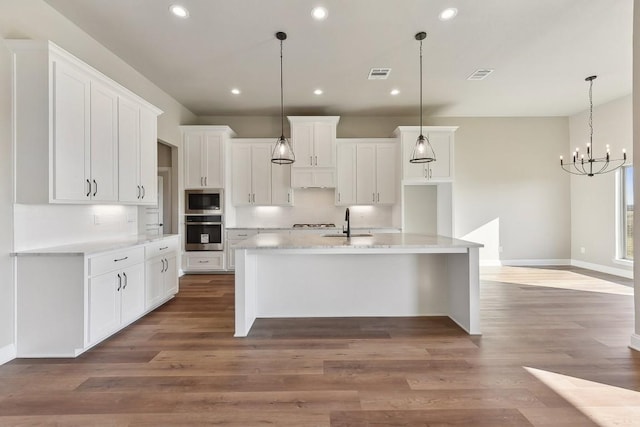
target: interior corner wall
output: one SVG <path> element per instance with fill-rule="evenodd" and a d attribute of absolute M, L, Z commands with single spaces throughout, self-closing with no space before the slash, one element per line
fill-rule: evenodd
<path fill-rule="evenodd" d="M 632 267 L 615 263 L 616 251 L 616 182 L 618 171 L 591 177 L 571 175 L 571 258 L 581 264 L 596 266 L 632 272 Z M 593 145 L 596 156 L 605 154 L 605 144 L 610 144 L 611 154 L 614 158 L 622 156 L 622 149 L 626 148 L 628 159 L 633 160 L 633 133 L 632 96 L 630 95 L 593 107 Z M 589 140 L 588 109 L 569 118 L 570 134 L 570 142 L 565 151 L 565 158 L 578 147 L 582 150 L 586 150 L 586 144 Z"/>
<path fill-rule="evenodd" d="M 14 277 L 13 260 L 10 256 L 13 245 L 13 216 L 12 205 L 13 195 L 11 126 L 11 86 L 10 81 L 11 65 L 11 55 L 7 48 L 0 41 L 0 237 L 0 364 L 15 356 L 14 320 L 15 316 L 14 305 Z"/>
<path fill-rule="evenodd" d="M 637 88 L 640 88 L 640 0 L 634 0 L 633 25 L 633 86 L 635 89 L 632 94 L 633 138 L 633 144 L 634 152 L 640 153 L 640 92 Z M 640 351 L 640 289 L 636 278 L 640 278 L 640 263 L 634 262 L 634 301 L 635 323 L 634 333 L 631 338 L 631 347 Z M 634 188 L 640 188 L 640 173 L 634 173 Z M 640 227 L 634 227 L 634 242 L 640 242 Z M 634 259 L 640 259 L 640 245 L 635 244 L 634 247 Z"/>

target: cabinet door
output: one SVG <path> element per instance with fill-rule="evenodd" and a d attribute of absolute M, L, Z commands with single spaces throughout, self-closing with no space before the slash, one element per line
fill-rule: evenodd
<path fill-rule="evenodd" d="M 252 177 L 251 168 L 251 146 L 247 144 L 238 144 L 232 147 L 232 202 L 234 206 L 244 206 L 252 204 L 252 194 L 251 181 Z"/>
<path fill-rule="evenodd" d="M 140 183 L 142 191 L 141 198 L 141 203 L 149 205 L 153 205 L 157 204 L 158 197 L 157 192 L 157 115 L 153 112 L 143 107 L 140 110 Z"/>
<path fill-rule="evenodd" d="M 376 149 L 376 184 L 377 190 L 376 199 L 377 203 L 384 204 L 394 204 L 396 200 L 397 179 L 396 168 L 397 163 L 396 144 L 377 144 Z"/>
<path fill-rule="evenodd" d="M 163 262 L 163 258 L 156 258 L 146 262 L 146 287 L 145 308 L 148 309 L 158 304 L 164 296 L 164 271 L 166 267 Z"/>
<path fill-rule="evenodd" d="M 289 206 L 293 205 L 293 202 L 291 188 L 291 165 L 285 165 L 271 164 L 271 204 L 274 205 Z"/>
<path fill-rule="evenodd" d="M 356 151 L 356 200 L 357 204 L 372 204 L 376 203 L 377 199 L 375 183 L 375 160 L 376 148 L 374 144 L 358 144 Z"/>
<path fill-rule="evenodd" d="M 223 161 L 223 136 L 219 134 L 205 134 L 204 138 L 205 150 L 206 155 L 204 157 L 205 166 L 204 181 L 204 186 L 210 188 L 224 188 Z"/>
<path fill-rule="evenodd" d="M 429 178 L 435 180 L 448 180 L 452 178 L 451 171 L 451 150 L 452 146 L 451 142 L 452 134 L 449 132 L 429 132 L 429 139 L 436 155 L 436 161 L 429 163 L 430 173 Z"/>
<path fill-rule="evenodd" d="M 419 133 L 418 131 L 404 132 L 402 135 L 402 161 L 403 179 L 425 179 L 426 171 L 425 173 L 426 168 L 425 164 L 421 163 L 415 164 L 410 163 L 411 156 Z"/>
<path fill-rule="evenodd" d="M 140 263 L 127 268 L 122 271 L 123 283 L 121 291 L 121 323 L 128 323 L 140 316 L 144 312 L 145 306 L 145 297 L 144 264 Z"/>
<path fill-rule="evenodd" d="M 351 205 L 356 204 L 356 144 L 341 144 L 337 146 L 336 192 L 336 205 Z"/>
<path fill-rule="evenodd" d="M 90 104 L 90 81 L 87 76 L 72 66 L 56 60 L 53 64 L 53 143 L 54 199 L 62 201 L 76 201 L 89 200 L 90 194 L 90 150 L 90 122 L 89 118 Z"/>
<path fill-rule="evenodd" d="M 98 276 L 90 278 L 89 283 L 89 342 L 93 343 L 107 335 L 118 328 L 120 324 L 120 316 L 121 304 L 120 291 L 122 287 L 122 276 L 118 277 L 116 273 L 111 272 Z"/>
<path fill-rule="evenodd" d="M 91 199 L 95 201 L 118 201 L 118 95 L 105 85 L 98 82 L 91 82 L 90 134 L 91 182 L 92 186 Z"/>
<path fill-rule="evenodd" d="M 171 254 L 168 254 L 165 260 L 166 265 L 164 275 L 164 297 L 168 297 L 177 294 L 179 289 L 179 282 L 177 270 L 177 257 L 175 253 Z"/>
<path fill-rule="evenodd" d="M 252 201 L 254 205 L 271 205 L 271 148 L 268 144 L 252 145 L 251 173 L 252 171 L 252 185 L 251 185 L 253 192 Z"/>
<path fill-rule="evenodd" d="M 308 167 L 313 166 L 314 162 L 314 150 L 313 146 L 314 140 L 314 123 L 300 123 L 291 125 L 291 141 L 295 156 L 295 161 L 292 166 L 293 168 Z"/>
<path fill-rule="evenodd" d="M 334 167 L 335 165 L 334 153 L 335 145 L 335 128 L 333 124 L 320 122 L 314 124 L 314 166 L 323 167 Z"/>
<path fill-rule="evenodd" d="M 204 187 L 203 155 L 204 151 L 204 133 L 190 133 L 185 134 L 184 138 L 185 176 L 185 189 L 195 189 Z"/>
<path fill-rule="evenodd" d="M 140 174 L 139 170 L 140 160 L 140 109 L 138 105 L 120 96 L 118 108 L 118 144 L 119 184 L 119 200 L 123 202 L 139 202 L 142 195 L 142 191 L 139 180 Z"/>

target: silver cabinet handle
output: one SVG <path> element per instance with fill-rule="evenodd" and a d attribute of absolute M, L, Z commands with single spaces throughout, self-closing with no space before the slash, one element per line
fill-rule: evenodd
<path fill-rule="evenodd" d="M 137 189 L 137 198 L 140 199 L 141 195 L 141 188 L 138 184 Z"/>
<path fill-rule="evenodd" d="M 201 186 L 204 186 L 204 180 L 202 176 L 201 175 L 200 182 L 201 182 Z"/>
<path fill-rule="evenodd" d="M 253 193 L 252 196 L 252 202 L 255 203 L 255 193 Z"/>
<path fill-rule="evenodd" d="M 123 272 L 122 274 L 124 278 L 124 284 L 122 290 L 126 289 L 128 283 L 128 279 L 126 273 Z"/>
<path fill-rule="evenodd" d="M 317 156 L 315 156 L 315 164 L 317 167 Z"/>
<path fill-rule="evenodd" d="M 118 280 L 118 286 L 117 291 L 120 291 L 122 286 L 122 278 L 120 274 L 117 274 Z"/>
<path fill-rule="evenodd" d="M 251 203 L 251 193 L 249 193 L 248 196 L 248 202 Z"/>
<path fill-rule="evenodd" d="M 207 263 L 210 261 L 206 260 L 200 260 L 199 263 Z"/>
<path fill-rule="evenodd" d="M 375 193 L 372 193 L 372 201 L 375 202 Z"/>
<path fill-rule="evenodd" d="M 429 167 L 429 177 L 431 180 L 432 176 L 432 171 Z"/>
<path fill-rule="evenodd" d="M 159 248 L 160 251 L 168 249 L 168 245 L 167 247 L 163 247 Z"/>
<path fill-rule="evenodd" d="M 169 265 L 169 263 L 167 259 L 165 258 L 164 260 L 166 264 L 165 272 L 168 271 Z"/>
<path fill-rule="evenodd" d="M 89 179 L 86 179 L 86 181 L 88 185 L 88 191 L 86 195 L 86 197 L 89 197 L 91 193 L 91 183 Z"/>
<path fill-rule="evenodd" d="M 146 191 L 144 186 L 141 186 L 142 190 L 142 199 L 144 199 L 146 194 Z"/>
<path fill-rule="evenodd" d="M 128 259 L 128 256 L 125 256 L 125 257 L 117 259 L 114 259 L 114 262 L 117 262 L 122 261 Z"/>
<path fill-rule="evenodd" d="M 95 189 L 94 187 L 93 197 L 95 197 L 97 193 L 97 187 L 98 189 L 97 182 L 94 180 L 91 181 L 93 182 Z"/>
<path fill-rule="evenodd" d="M 164 273 L 165 269 L 164 261 L 165 260 L 161 259 L 162 265 L 161 269 L 161 273 Z"/>
<path fill-rule="evenodd" d="M 341 194 L 342 193 L 338 192 L 338 202 L 342 201 L 341 200 Z"/>
<path fill-rule="evenodd" d="M 204 185 L 207 186 L 207 178 L 205 175 L 204 180 Z"/>
<path fill-rule="evenodd" d="M 290 197 L 290 192 L 288 192 L 287 195 L 287 202 L 289 203 L 291 202 Z"/>
<path fill-rule="evenodd" d="M 313 158 L 314 157 L 310 156 L 310 166 L 313 166 Z"/>
<path fill-rule="evenodd" d="M 245 237 L 249 235 L 247 234 L 238 234 L 238 236 L 243 237 Z"/>
<path fill-rule="evenodd" d="M 380 200 L 380 197 L 378 192 L 377 194 L 377 202 L 381 201 Z"/>

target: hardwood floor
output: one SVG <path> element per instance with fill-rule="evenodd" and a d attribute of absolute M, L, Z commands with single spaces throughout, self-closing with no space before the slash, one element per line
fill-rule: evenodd
<path fill-rule="evenodd" d="M 578 269 L 496 267 L 481 269 L 482 337 L 470 337 L 447 318 L 258 319 L 249 337 L 234 339 L 233 275 L 194 275 L 181 278 L 181 291 L 175 299 L 77 359 L 18 359 L 0 367 L 0 425 L 100 425 L 357 426 L 566 426 L 640 425 L 640 355 L 627 347 L 633 327 L 633 298 L 627 281 L 601 275 L 586 275 Z"/>

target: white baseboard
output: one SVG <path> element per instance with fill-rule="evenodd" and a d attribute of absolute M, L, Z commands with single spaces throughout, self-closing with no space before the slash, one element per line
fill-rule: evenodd
<path fill-rule="evenodd" d="M 571 260 L 571 265 L 574 266 L 591 270 L 613 275 L 622 277 L 630 279 L 633 279 L 633 271 L 617 268 L 600 265 L 577 260 Z"/>
<path fill-rule="evenodd" d="M 502 260 L 499 259 L 495 260 L 480 260 L 480 266 L 547 266 L 554 265 L 552 266 L 565 265 L 571 265 L 571 260 L 567 259 L 520 259 Z"/>
<path fill-rule="evenodd" d="M 10 361 L 16 358 L 16 348 L 15 344 L 10 344 L 0 348 L 0 365 L 1 365 Z"/>
<path fill-rule="evenodd" d="M 634 350 L 639 351 L 640 351 L 640 335 L 633 333 L 630 338 L 630 342 L 629 347 Z"/>

